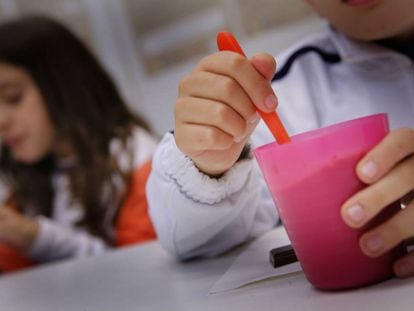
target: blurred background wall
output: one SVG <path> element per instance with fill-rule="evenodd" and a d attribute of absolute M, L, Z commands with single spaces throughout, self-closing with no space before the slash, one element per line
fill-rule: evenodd
<path fill-rule="evenodd" d="M 37 14 L 48 15 L 58 19 L 67 25 L 89 46 L 111 74 L 131 108 L 146 117 L 156 133 L 160 135 L 173 128 L 173 106 L 177 93 L 178 82 L 203 56 L 216 51 L 215 37 L 218 30 L 228 29 L 235 33 L 248 55 L 258 51 L 266 51 L 272 54 L 276 54 L 297 40 L 322 29 L 324 24 L 311 10 L 303 0 L 123 0 L 0 0 L 0 20 L 26 14 Z"/>

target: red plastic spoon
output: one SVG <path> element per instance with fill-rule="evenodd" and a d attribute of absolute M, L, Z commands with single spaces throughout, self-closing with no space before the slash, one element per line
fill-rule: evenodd
<path fill-rule="evenodd" d="M 291 141 L 291 140 L 279 117 L 276 112 L 272 112 L 268 113 L 264 112 L 257 108 L 258 112 L 273 135 L 276 140 L 279 144 L 283 144 Z M 217 44 L 220 51 L 232 51 L 240 54 L 246 56 L 235 38 L 230 32 L 223 31 L 218 33 L 217 38 Z"/>

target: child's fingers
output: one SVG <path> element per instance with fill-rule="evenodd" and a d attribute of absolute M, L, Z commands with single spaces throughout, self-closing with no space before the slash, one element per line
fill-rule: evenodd
<path fill-rule="evenodd" d="M 227 150 L 234 142 L 233 136 L 232 136 L 213 126 L 209 126 L 196 124 L 181 124 L 175 128 L 174 134 L 177 145 L 183 153 L 191 157 L 198 155 L 206 150 Z"/>
<path fill-rule="evenodd" d="M 376 215 L 385 207 L 406 195 L 414 188 L 414 155 L 401 162 L 392 170 L 386 175 L 375 183 L 360 191 L 346 202 L 344 204 L 341 210 L 341 213 L 344 220 L 349 226 L 357 228 L 361 227 Z"/>
<path fill-rule="evenodd" d="M 387 173 L 397 163 L 409 155 L 414 153 L 414 130 L 409 128 L 404 128 L 393 131 L 389 134 L 358 163 L 357 168 L 357 173 L 360 179 L 366 183 L 373 183 Z"/>
<path fill-rule="evenodd" d="M 414 204 L 410 204 L 408 207 L 400 211 L 384 223 L 364 234 L 360 239 L 360 247 L 365 254 L 371 257 L 376 257 L 380 256 L 406 239 L 414 235 L 414 228 L 413 224 L 414 220 Z"/>
<path fill-rule="evenodd" d="M 277 105 L 277 99 L 270 85 L 268 80 L 263 77 L 253 66 L 248 59 L 243 56 L 233 52 L 224 51 L 222 52 L 211 55 L 200 62 L 197 70 L 210 72 L 230 77 L 239 83 L 254 104 L 261 110 L 265 112 L 270 112 L 274 111 Z"/>
<path fill-rule="evenodd" d="M 414 251 L 412 251 L 396 261 L 393 266 L 394 271 L 397 276 L 401 278 L 405 278 L 407 277 L 414 276 Z"/>
<path fill-rule="evenodd" d="M 188 97 L 182 98 L 182 97 L 176 100 L 175 110 L 176 122 L 179 123 L 184 123 L 201 125 L 212 126 L 232 136 L 236 142 L 242 141 L 246 135 L 247 126 L 246 122 L 239 114 L 226 104 L 208 99 Z"/>
<path fill-rule="evenodd" d="M 247 121 L 248 121 L 256 116 L 256 108 L 248 96 L 237 82 L 233 79 L 227 76 L 220 75 L 213 73 L 202 71 L 198 71 L 189 75 L 181 81 L 179 87 L 180 97 L 194 97 L 215 100 L 227 104 L 237 112 Z"/>
<path fill-rule="evenodd" d="M 251 57 L 250 62 L 255 68 L 267 81 L 271 81 L 276 71 L 276 62 L 274 57 L 269 54 L 265 53 L 257 53 Z"/>

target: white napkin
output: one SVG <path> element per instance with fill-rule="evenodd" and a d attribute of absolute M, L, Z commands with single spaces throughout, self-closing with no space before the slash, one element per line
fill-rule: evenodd
<path fill-rule="evenodd" d="M 300 263 L 296 262 L 278 268 L 274 268 L 269 261 L 269 253 L 271 249 L 290 244 L 290 242 L 285 230 L 282 226 L 274 229 L 252 242 L 236 259 L 230 267 L 225 273 L 212 287 L 209 292 L 211 294 L 215 294 L 220 292 L 238 288 L 265 279 L 284 275 L 296 272 L 301 271 Z"/>

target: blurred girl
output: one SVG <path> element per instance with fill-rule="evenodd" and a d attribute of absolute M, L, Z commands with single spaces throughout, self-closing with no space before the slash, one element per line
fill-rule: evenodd
<path fill-rule="evenodd" d="M 100 254 L 110 247 L 156 238 L 147 214 L 146 201 L 144 189 L 156 140 L 150 135 L 148 127 L 142 119 L 129 111 L 111 79 L 94 57 L 74 35 L 59 23 L 43 17 L 27 17 L 3 23 L 0 27 L 0 222 L 0 269 L 4 271 L 16 269 L 34 262 L 44 262 L 58 259 Z"/>

